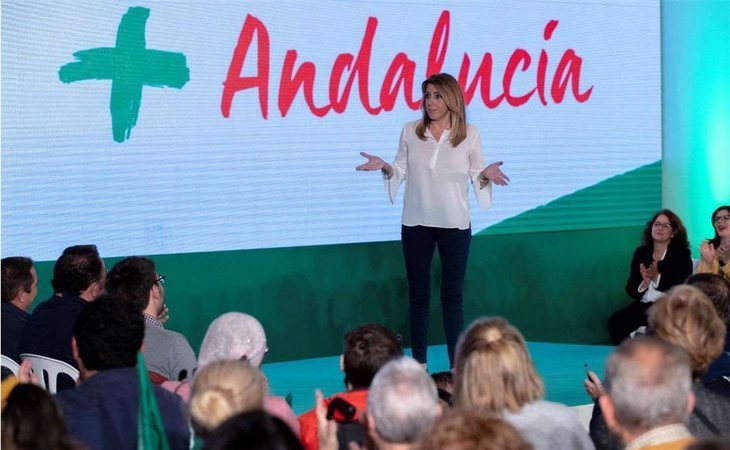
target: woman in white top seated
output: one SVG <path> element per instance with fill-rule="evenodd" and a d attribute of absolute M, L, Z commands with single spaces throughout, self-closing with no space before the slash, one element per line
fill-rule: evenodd
<path fill-rule="evenodd" d="M 462 91 L 456 80 L 449 74 L 442 73 L 431 76 L 422 83 L 422 118 L 404 125 L 394 163 L 389 164 L 377 156 L 360 153 L 369 160 L 356 170 L 382 171 L 390 201 L 394 201 L 399 185 L 405 181 L 404 205 L 401 234 L 409 291 L 411 342 L 414 359 L 426 365 L 430 294 L 430 268 L 434 250 L 438 248 L 442 266 L 441 299 L 445 334 L 450 363 L 453 367 L 454 348 L 459 335 L 463 328 L 463 282 L 466 271 L 471 235 L 468 187 L 471 183 L 481 208 L 490 208 L 492 183 L 505 186 L 510 179 L 500 170 L 501 161 L 484 166 L 479 130 L 466 122 L 465 103 Z"/>

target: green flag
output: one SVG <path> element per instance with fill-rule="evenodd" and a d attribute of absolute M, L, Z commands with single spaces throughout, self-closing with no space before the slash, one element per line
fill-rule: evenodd
<path fill-rule="evenodd" d="M 140 351 L 137 357 L 137 364 L 140 390 L 138 414 L 138 450 L 169 450 L 169 445 L 152 384 L 145 366 L 144 359 Z"/>

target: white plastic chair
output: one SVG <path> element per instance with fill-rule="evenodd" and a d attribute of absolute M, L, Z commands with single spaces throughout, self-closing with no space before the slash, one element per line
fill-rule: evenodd
<path fill-rule="evenodd" d="M 0 355 L 0 366 L 4 367 L 10 370 L 13 374 L 17 376 L 18 373 L 20 368 L 19 364 L 16 362 L 11 358 L 5 355 Z"/>
<path fill-rule="evenodd" d="M 72 378 L 74 382 L 78 380 L 79 376 L 79 371 L 72 366 L 62 361 L 40 355 L 25 353 L 20 355 L 22 360 L 30 360 L 33 370 L 38 376 L 41 386 L 51 394 L 55 394 L 57 390 L 57 379 L 59 374 L 65 374 Z"/>

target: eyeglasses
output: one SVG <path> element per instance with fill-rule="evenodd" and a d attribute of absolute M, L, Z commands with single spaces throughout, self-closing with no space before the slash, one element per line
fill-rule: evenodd
<path fill-rule="evenodd" d="M 653 225 L 654 228 L 661 228 L 667 230 L 672 229 L 672 225 L 669 223 L 654 222 Z"/>
<path fill-rule="evenodd" d="M 157 279 L 156 279 L 154 284 L 160 283 L 158 284 L 163 285 L 165 284 L 166 276 L 160 274 Z"/>
<path fill-rule="evenodd" d="M 730 215 L 718 215 L 713 218 L 713 224 L 716 224 L 720 222 L 730 222 Z"/>

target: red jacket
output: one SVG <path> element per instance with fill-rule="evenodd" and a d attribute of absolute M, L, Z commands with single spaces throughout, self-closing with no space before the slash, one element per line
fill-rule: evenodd
<path fill-rule="evenodd" d="M 300 429 L 300 438 L 305 450 L 318 450 L 318 444 L 317 419 L 314 409 L 299 415 Z M 367 403 L 367 395 L 368 391 L 365 389 L 360 389 L 337 394 L 325 399 L 325 406 L 326 408 L 334 397 L 339 397 L 347 401 L 357 408 L 355 420 L 359 420 L 366 409 Z"/>

